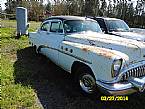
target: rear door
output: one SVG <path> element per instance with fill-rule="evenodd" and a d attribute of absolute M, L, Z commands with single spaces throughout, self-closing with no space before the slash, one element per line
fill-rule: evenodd
<path fill-rule="evenodd" d="M 64 36 L 63 25 L 61 20 L 54 19 L 52 20 L 47 21 L 50 23 L 48 23 L 49 25 L 47 31 L 41 31 L 40 36 L 42 41 L 41 46 L 41 51 L 44 55 L 48 56 L 51 60 L 57 64 L 59 63 L 58 60 L 58 54 L 60 46 L 60 43 L 64 40 Z"/>

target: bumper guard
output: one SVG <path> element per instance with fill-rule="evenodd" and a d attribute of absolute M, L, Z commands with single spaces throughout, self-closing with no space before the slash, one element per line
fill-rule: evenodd
<path fill-rule="evenodd" d="M 104 93 L 114 95 L 125 95 L 133 93 L 139 91 L 139 92 L 143 92 L 145 89 L 145 77 L 140 78 L 136 78 L 132 77 L 130 78 L 129 79 L 129 80 L 125 82 L 111 83 L 112 84 L 108 83 L 105 83 L 98 80 L 97 79 L 96 83 L 98 86 Z"/>

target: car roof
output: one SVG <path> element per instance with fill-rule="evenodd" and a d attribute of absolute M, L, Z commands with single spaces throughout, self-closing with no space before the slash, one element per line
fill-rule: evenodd
<path fill-rule="evenodd" d="M 44 21 L 54 19 L 58 19 L 63 21 L 64 20 L 83 20 L 87 19 L 92 20 L 92 19 L 86 17 L 72 16 L 54 16 L 50 17 Z"/>
<path fill-rule="evenodd" d="M 103 17 L 94 17 L 94 18 L 98 19 L 111 20 L 122 20 L 120 19 L 115 18 Z"/>

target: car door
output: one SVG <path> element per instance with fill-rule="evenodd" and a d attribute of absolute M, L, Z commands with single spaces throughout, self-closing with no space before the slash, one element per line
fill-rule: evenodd
<path fill-rule="evenodd" d="M 37 34 L 38 32 L 36 44 L 37 45 L 37 49 L 39 49 L 39 52 L 45 55 L 46 55 L 47 49 L 47 44 L 46 39 L 48 34 L 47 33 L 49 32 L 50 26 L 51 25 L 49 21 L 45 21 L 47 22 L 42 23 L 41 27 L 38 31 Z"/>
<path fill-rule="evenodd" d="M 35 32 L 31 32 L 29 36 L 30 41 L 34 44 L 32 45 L 35 45 L 37 47 L 37 51 L 38 49 L 42 44 L 43 46 L 43 40 L 44 42 L 43 37 L 43 35 L 45 35 L 49 28 L 49 22 L 45 22 L 43 23 L 42 23 L 40 28 Z"/>
<path fill-rule="evenodd" d="M 47 31 L 41 31 L 41 36 L 40 36 L 42 40 L 43 40 L 41 44 L 42 44 L 41 47 L 41 51 L 44 55 L 48 56 L 51 60 L 57 64 L 59 63 L 58 60 L 58 52 L 60 47 L 59 47 L 61 42 L 64 40 L 64 34 L 62 21 L 60 20 L 54 19 L 56 20 L 50 20 L 48 21 L 49 27 Z"/>

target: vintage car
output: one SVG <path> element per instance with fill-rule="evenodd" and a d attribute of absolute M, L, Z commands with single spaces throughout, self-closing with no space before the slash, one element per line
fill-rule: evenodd
<path fill-rule="evenodd" d="M 137 33 L 133 32 L 132 31 L 126 23 L 122 20 L 114 18 L 98 17 L 89 17 L 97 21 L 99 24 L 102 30 L 103 31 L 107 34 L 114 35 L 126 38 L 135 40 L 140 41 L 141 41 L 145 42 L 145 33 L 144 35 L 142 34 Z"/>
<path fill-rule="evenodd" d="M 134 92 L 143 92 L 145 88 L 145 43 L 116 36 L 111 35 L 103 34 L 99 25 L 95 20 L 89 18 L 73 16 L 52 16 L 44 21 L 41 25 L 40 29 L 38 31 L 29 33 L 29 39 L 31 44 L 36 48 L 36 52 L 45 55 L 50 59 L 56 64 L 71 74 L 77 86 L 84 92 L 88 94 L 97 93 L 96 90 L 97 88 L 106 94 L 121 95 L 130 94 Z"/>

